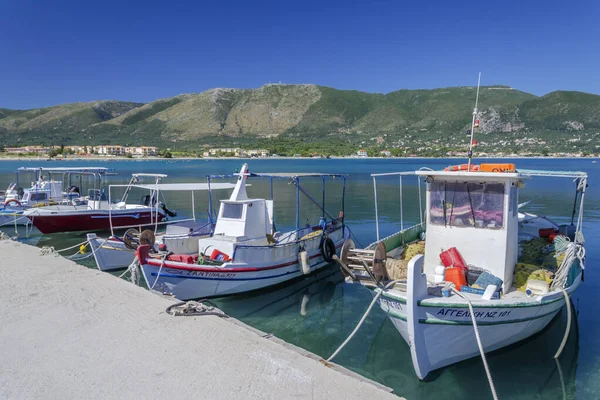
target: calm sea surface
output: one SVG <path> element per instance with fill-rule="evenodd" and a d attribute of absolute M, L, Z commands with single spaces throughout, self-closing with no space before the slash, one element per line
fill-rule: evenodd
<path fill-rule="evenodd" d="M 519 344 L 491 353 L 488 360 L 500 399 L 600 399 L 600 319 L 596 309 L 600 280 L 597 269 L 600 264 L 600 164 L 590 159 L 515 159 L 518 168 L 587 171 L 590 176 L 586 202 L 584 229 L 587 251 L 585 282 L 571 299 L 577 314 L 569 340 L 560 360 L 560 369 L 552 358 L 562 339 L 566 323 L 565 310 L 541 333 Z M 225 312 L 261 330 L 327 358 L 354 328 L 372 298 L 367 288 L 345 284 L 336 266 L 330 266 L 313 275 L 280 287 L 215 301 Z M 394 389 L 396 393 L 410 399 L 442 399 L 491 398 L 481 360 L 476 358 L 451 366 L 433 374 L 427 382 L 419 382 L 414 373 L 408 347 L 381 309 L 375 307 L 356 336 L 334 361 Z M 369 160 L 346 159 L 297 160 L 247 160 L 251 172 L 323 172 L 348 174 L 345 207 L 346 221 L 362 244 L 366 245 L 376 239 L 372 173 L 416 170 L 421 167 L 440 168 L 458 161 L 441 159 Z M 166 173 L 170 176 L 162 182 L 204 182 L 207 174 L 230 174 L 242 166 L 243 160 L 136 160 L 124 161 L 0 161 L 0 187 L 4 188 L 15 179 L 14 171 L 19 167 L 103 166 L 115 169 L 118 175 L 108 177 L 109 184 L 126 184 L 132 172 Z M 524 210 L 568 222 L 573 205 L 574 185 L 570 179 L 544 179 L 529 182 L 521 193 L 520 202 L 531 200 Z M 377 179 L 381 237 L 400 229 L 400 193 L 396 177 Z M 275 223 L 279 231 L 295 227 L 295 190 L 284 180 L 275 180 Z M 39 246 L 53 246 L 58 249 L 84 241 L 85 233 L 54 234 L 41 237 L 34 231 L 31 238 L 24 240 L 25 230 L 18 229 L 21 240 Z M 418 187 L 414 177 L 403 181 L 404 226 L 415 223 L 419 216 Z M 341 210 L 342 178 L 326 181 L 326 202 L 328 210 L 335 216 Z M 193 215 L 190 195 L 171 194 L 165 198 L 168 208 L 177 210 L 180 217 Z M 303 196 L 301 200 L 301 224 L 318 221 L 321 212 Z M 249 196 L 269 197 L 269 182 L 263 179 L 250 179 Z M 206 218 L 208 210 L 207 193 L 196 193 L 194 212 L 201 218 Z M 307 180 L 302 185 L 316 198 L 321 199 L 321 181 Z M 21 174 L 20 186 L 27 187 L 33 177 Z M 228 197 L 230 191 L 215 192 L 215 199 Z M 3 227 L 4 231 L 14 237 L 15 227 Z M 86 267 L 94 268 L 93 260 L 80 261 Z M 139 200 L 144 193 L 132 193 L 132 200 Z M 116 189 L 111 198 L 120 198 L 120 193 Z"/>

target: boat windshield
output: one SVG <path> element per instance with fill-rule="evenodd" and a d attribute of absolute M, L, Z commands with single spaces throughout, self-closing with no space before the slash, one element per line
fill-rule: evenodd
<path fill-rule="evenodd" d="M 436 181 L 430 184 L 430 224 L 457 227 L 472 227 L 486 229 L 502 229 L 504 219 L 504 183 L 477 183 Z"/>

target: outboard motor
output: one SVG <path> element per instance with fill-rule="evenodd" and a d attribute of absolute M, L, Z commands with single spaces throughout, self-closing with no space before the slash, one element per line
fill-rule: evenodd
<path fill-rule="evenodd" d="M 141 203 L 145 206 L 152 206 L 156 205 L 156 197 L 148 194 L 141 197 Z"/>
<path fill-rule="evenodd" d="M 159 203 L 159 207 L 163 210 L 166 215 L 170 217 L 175 217 L 177 216 L 177 212 L 169 210 L 163 202 Z"/>

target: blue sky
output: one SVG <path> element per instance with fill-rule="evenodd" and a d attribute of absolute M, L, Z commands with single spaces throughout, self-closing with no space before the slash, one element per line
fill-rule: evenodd
<path fill-rule="evenodd" d="M 477 71 L 482 71 L 482 84 L 504 84 L 539 95 L 561 89 L 600 93 L 600 2 L 596 0 L 576 1 L 425 1 L 254 1 L 248 0 L 143 2 L 139 1 L 55 1 L 3 0 L 0 6 L 0 108 L 31 108 L 71 102 L 110 99 L 146 102 L 183 93 L 198 92 L 216 87 L 253 88 L 270 82 L 313 83 L 339 88 L 385 93 L 399 89 L 433 88 L 476 84 Z"/>

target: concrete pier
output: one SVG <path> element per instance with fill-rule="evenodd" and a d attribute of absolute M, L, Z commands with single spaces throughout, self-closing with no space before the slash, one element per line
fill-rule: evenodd
<path fill-rule="evenodd" d="M 51 255 L 39 256 L 37 248 L 6 240 L 0 240 L 2 289 L 0 295 L 0 399 L 7 399 L 226 399 L 399 399 L 380 387 L 340 367 L 327 367 L 307 352 L 299 351 L 276 340 L 269 339 L 235 321 L 214 316 L 192 317 L 173 317 L 164 312 L 173 301 L 155 295 L 144 289 L 110 275 L 78 265 L 64 258 Z"/>

